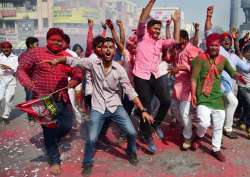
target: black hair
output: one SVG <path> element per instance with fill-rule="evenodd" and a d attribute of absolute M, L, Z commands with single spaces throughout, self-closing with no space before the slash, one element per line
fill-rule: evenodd
<path fill-rule="evenodd" d="M 189 36 L 187 31 L 182 29 L 181 31 L 180 29 L 180 37 L 184 39 L 189 41 Z"/>
<path fill-rule="evenodd" d="M 81 52 L 83 52 L 83 49 L 81 45 L 77 43 L 78 44 L 74 44 L 72 48 L 73 51 L 76 51 L 78 47 L 79 49 L 80 47 Z"/>
<path fill-rule="evenodd" d="M 94 50 L 101 42 L 101 45 L 104 41 L 106 39 L 102 36 L 99 35 L 97 36 L 93 39 L 93 46 Z"/>
<path fill-rule="evenodd" d="M 69 35 L 65 34 L 64 34 L 63 38 L 65 42 L 69 45 L 70 43 L 70 39 Z"/>
<path fill-rule="evenodd" d="M 38 38 L 34 37 L 29 37 L 27 38 L 25 44 L 26 42 L 26 47 L 29 48 L 31 48 L 29 47 L 35 43 L 38 43 L 39 42 Z"/>
<path fill-rule="evenodd" d="M 148 21 L 147 24 L 147 28 L 149 28 L 155 25 L 156 24 L 158 24 L 162 26 L 162 22 L 159 20 L 152 19 Z"/>
<path fill-rule="evenodd" d="M 113 38 L 109 37 L 106 37 L 103 43 L 106 42 L 110 42 L 115 43 Z"/>

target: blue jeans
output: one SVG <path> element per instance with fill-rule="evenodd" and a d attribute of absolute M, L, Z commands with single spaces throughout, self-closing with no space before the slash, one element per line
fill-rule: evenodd
<path fill-rule="evenodd" d="M 124 106 L 118 106 L 118 107 L 114 113 L 109 112 L 106 108 L 106 110 L 104 114 L 101 113 L 92 109 L 90 115 L 90 121 L 89 121 L 87 126 L 88 130 L 88 138 L 85 145 L 85 149 L 83 163 L 85 165 L 92 165 L 93 163 L 93 159 L 95 151 L 95 145 L 102 127 L 105 120 L 109 118 L 114 122 L 125 132 L 126 132 L 128 140 L 127 152 L 128 154 L 132 153 L 136 153 L 136 131 L 127 113 L 123 107 Z"/>
<path fill-rule="evenodd" d="M 56 102 L 57 110 L 58 111 L 56 116 L 57 122 L 57 127 L 55 128 L 49 128 L 45 126 L 42 126 L 43 130 L 44 139 L 45 147 L 49 160 L 49 162 L 51 165 L 56 164 L 60 164 L 60 155 L 59 151 L 58 146 L 60 139 L 64 136 L 71 130 L 72 126 L 73 115 L 72 108 L 71 104 L 64 103 L 62 102 L 58 102 L 57 104 Z"/>

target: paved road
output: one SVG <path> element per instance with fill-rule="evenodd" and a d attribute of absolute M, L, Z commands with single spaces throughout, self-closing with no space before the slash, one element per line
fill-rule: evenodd
<path fill-rule="evenodd" d="M 167 138 L 165 142 L 161 142 L 157 137 L 154 137 L 159 151 L 153 156 L 145 154 L 145 145 L 138 141 L 138 153 L 140 161 L 138 167 L 133 167 L 128 163 L 124 154 L 125 145 L 119 146 L 115 143 L 116 139 L 113 134 L 117 134 L 113 128 L 108 134 L 111 149 L 101 150 L 97 151 L 95 158 L 95 164 L 92 176 L 101 177 L 123 177 L 127 176 L 132 177 L 167 177 L 179 176 L 188 177 L 234 177 L 249 176 L 250 172 L 249 163 L 250 165 L 250 140 L 247 140 L 245 132 L 237 130 L 240 137 L 238 140 L 230 140 L 224 137 L 224 145 L 225 149 L 222 151 L 226 154 L 227 162 L 223 164 L 210 156 L 209 152 L 211 139 L 210 138 L 210 132 L 204 140 L 202 148 L 196 152 L 190 151 L 182 152 L 179 147 L 182 141 L 181 134 L 181 127 L 165 123 L 163 126 Z M 9 125 L 0 125 L 0 177 L 11 176 L 22 177 L 26 176 L 39 177 L 50 176 L 44 153 L 43 140 L 40 127 L 27 122 L 25 118 L 27 116 L 15 109 L 12 111 L 12 119 Z M 69 136 L 64 139 L 60 147 L 62 154 L 62 176 L 69 177 L 76 177 L 80 176 L 82 155 L 83 155 L 85 131 L 84 126 L 80 126 L 80 128 L 73 129 Z M 24 99 L 24 93 L 22 88 L 18 87 L 15 99 L 15 103 L 21 103 Z"/>

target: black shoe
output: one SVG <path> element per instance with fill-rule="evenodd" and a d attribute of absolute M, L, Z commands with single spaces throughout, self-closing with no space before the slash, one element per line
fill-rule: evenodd
<path fill-rule="evenodd" d="M 225 131 L 222 133 L 229 138 L 232 139 L 237 139 L 238 137 L 237 133 L 234 131 L 229 132 Z"/>
<path fill-rule="evenodd" d="M 128 155 L 130 157 L 128 159 L 129 163 L 133 165 L 134 166 L 136 166 L 137 165 L 139 161 L 137 157 L 137 154 L 136 153 L 132 153 Z"/>
<path fill-rule="evenodd" d="M 83 176 L 87 176 L 91 175 L 93 165 L 84 165 L 83 167 L 82 174 Z"/>

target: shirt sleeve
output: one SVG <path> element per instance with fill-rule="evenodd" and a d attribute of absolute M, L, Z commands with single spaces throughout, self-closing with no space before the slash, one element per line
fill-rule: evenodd
<path fill-rule="evenodd" d="M 233 79 L 234 77 L 236 73 L 236 72 L 232 67 L 228 60 L 226 58 L 225 61 L 224 69 Z"/>
<path fill-rule="evenodd" d="M 202 62 L 199 58 L 195 58 L 192 62 L 192 69 L 191 67 L 192 71 L 191 80 L 195 81 L 196 83 L 199 77 L 200 72 L 202 67 Z"/>
<path fill-rule="evenodd" d="M 79 85 L 82 81 L 84 76 L 84 72 L 81 68 L 77 67 L 73 67 L 72 70 L 71 75 L 70 76 L 72 80 L 74 80 L 78 81 Z"/>
<path fill-rule="evenodd" d="M 21 84 L 23 86 L 29 90 L 34 91 L 35 87 L 29 75 L 29 74 L 32 70 L 32 69 L 35 65 L 36 58 L 31 53 L 26 55 L 21 55 L 18 60 L 19 60 L 19 64 L 17 68 L 17 73 L 16 71 L 17 78 Z"/>
<path fill-rule="evenodd" d="M 128 96 L 129 100 L 133 100 L 134 98 L 138 96 L 138 95 L 132 86 L 127 74 L 124 68 L 121 67 L 120 72 L 119 70 L 120 74 L 120 80 L 121 86 L 125 94 Z"/>
<path fill-rule="evenodd" d="M 138 40 L 142 39 L 145 34 L 146 26 L 146 24 L 144 23 L 139 23 L 137 29 L 137 34 Z"/>
<path fill-rule="evenodd" d="M 71 65 L 69 66 L 75 67 L 77 66 L 82 67 L 88 70 L 91 70 L 92 62 L 93 62 L 92 59 L 88 58 L 80 58 L 76 57 L 78 58 L 74 57 L 67 57 L 67 59 L 66 64 Z"/>
<path fill-rule="evenodd" d="M 234 55 L 235 61 L 236 59 L 236 64 L 237 68 L 238 68 L 242 71 L 246 73 L 249 73 L 250 71 L 250 64 L 249 64 L 242 60 L 236 55 Z"/>
<path fill-rule="evenodd" d="M 162 47 L 165 49 L 172 47 L 175 43 L 176 45 L 176 41 L 173 39 L 163 39 L 162 42 Z"/>

